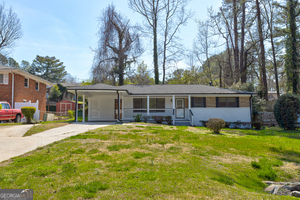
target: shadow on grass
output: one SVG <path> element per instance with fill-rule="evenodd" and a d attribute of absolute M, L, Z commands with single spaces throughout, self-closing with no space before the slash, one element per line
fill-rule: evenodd
<path fill-rule="evenodd" d="M 279 154 L 278 160 L 279 159 L 283 161 L 290 162 L 300 163 L 300 152 L 292 150 L 287 150 L 281 147 L 271 147 L 270 149 L 271 151 Z"/>

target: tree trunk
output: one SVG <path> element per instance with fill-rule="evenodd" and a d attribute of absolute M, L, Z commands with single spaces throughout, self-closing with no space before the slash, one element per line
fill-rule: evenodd
<path fill-rule="evenodd" d="M 155 19 L 153 27 L 154 43 L 154 68 L 155 80 L 155 84 L 159 84 L 159 76 L 158 63 L 158 59 L 157 44 L 157 19 L 155 15 Z"/>
<path fill-rule="evenodd" d="M 273 26 L 271 25 L 270 28 L 270 36 L 272 49 L 273 59 L 274 66 L 275 76 L 276 89 L 277 93 L 277 97 L 279 97 L 280 96 L 279 89 L 278 77 L 277 66 L 275 51 L 275 48 L 273 38 L 273 32 L 272 30 Z M 271 24 L 273 23 L 274 22 L 270 21 Z M 272 21 L 272 18 L 271 19 Z"/>
<path fill-rule="evenodd" d="M 234 22 L 234 53 L 235 69 L 235 82 L 238 82 L 240 79 L 240 75 L 239 71 L 240 73 L 239 64 L 239 57 L 238 40 L 238 33 L 237 24 L 238 26 L 237 21 L 237 11 L 236 0 L 233 0 L 233 6 Z"/>
<path fill-rule="evenodd" d="M 259 0 L 256 0 L 257 15 L 258 25 L 258 30 L 260 43 L 260 47 L 261 53 L 260 51 L 261 62 L 261 66 L 262 80 L 262 84 L 263 88 L 262 89 L 264 93 L 264 97 L 267 102 L 268 98 L 268 93 L 267 80 L 266 76 L 265 61 L 265 53 L 263 37 L 262 28 L 261 15 L 260 11 Z"/>
<path fill-rule="evenodd" d="M 242 16 L 241 33 L 241 42 L 240 59 L 240 69 L 241 79 L 241 83 L 245 83 L 246 81 L 246 73 L 244 61 L 244 44 L 245 28 L 245 5 L 246 1 L 244 0 L 243 0 L 242 7 Z"/>

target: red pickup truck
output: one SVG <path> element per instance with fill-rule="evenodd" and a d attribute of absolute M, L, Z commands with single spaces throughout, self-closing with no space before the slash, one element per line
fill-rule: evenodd
<path fill-rule="evenodd" d="M 9 103 L 7 102 L 2 102 L 0 101 L 1 106 L 2 104 L 2 109 L 0 111 L 0 121 L 6 121 L 13 120 L 18 123 L 22 122 L 21 121 L 21 118 L 23 118 L 23 113 L 22 115 L 21 109 L 11 109 L 11 107 Z"/>

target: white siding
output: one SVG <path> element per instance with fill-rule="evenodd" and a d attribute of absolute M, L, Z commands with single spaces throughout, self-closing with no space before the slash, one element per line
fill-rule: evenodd
<path fill-rule="evenodd" d="M 208 108 L 192 108 L 192 111 L 194 115 L 194 124 L 196 125 L 200 125 L 199 121 L 202 120 L 202 121 L 206 121 L 210 118 L 220 118 L 224 120 L 226 122 L 236 122 L 239 120 L 242 122 L 251 122 L 250 108 L 248 107 L 228 108 L 210 108 L 206 107 Z"/>
<path fill-rule="evenodd" d="M 88 118 L 89 121 L 95 121 L 106 120 L 108 121 L 115 120 L 114 117 L 114 99 L 117 99 L 117 95 L 113 94 L 115 95 L 96 95 L 92 97 L 89 99 L 88 100 L 90 106 L 88 107 L 89 111 Z M 99 107 L 100 113 L 98 118 L 96 117 L 95 116 L 98 116 L 92 110 L 92 102 L 94 101 L 98 101 L 99 103 L 100 104 L 96 106 Z M 94 116 L 92 116 L 92 112 L 93 114 Z"/>

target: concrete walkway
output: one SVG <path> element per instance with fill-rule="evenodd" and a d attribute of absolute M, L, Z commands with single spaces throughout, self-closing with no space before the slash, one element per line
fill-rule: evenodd
<path fill-rule="evenodd" d="M 5 126 L 0 126 L 0 138 L 5 137 L 22 137 L 30 128 L 34 126 L 33 124 L 30 124 L 26 125 L 21 125 Z"/>
<path fill-rule="evenodd" d="M 76 123 L 70 124 L 65 126 L 52 129 L 30 136 L 24 137 L 18 135 L 16 130 L 12 130 L 14 136 L 0 135 L 0 162 L 7 160 L 13 157 L 18 156 L 31 151 L 39 147 L 45 146 L 56 141 L 62 140 L 69 137 L 91 130 L 107 126 L 116 123 Z M 19 125 L 22 126 L 24 125 Z"/>

